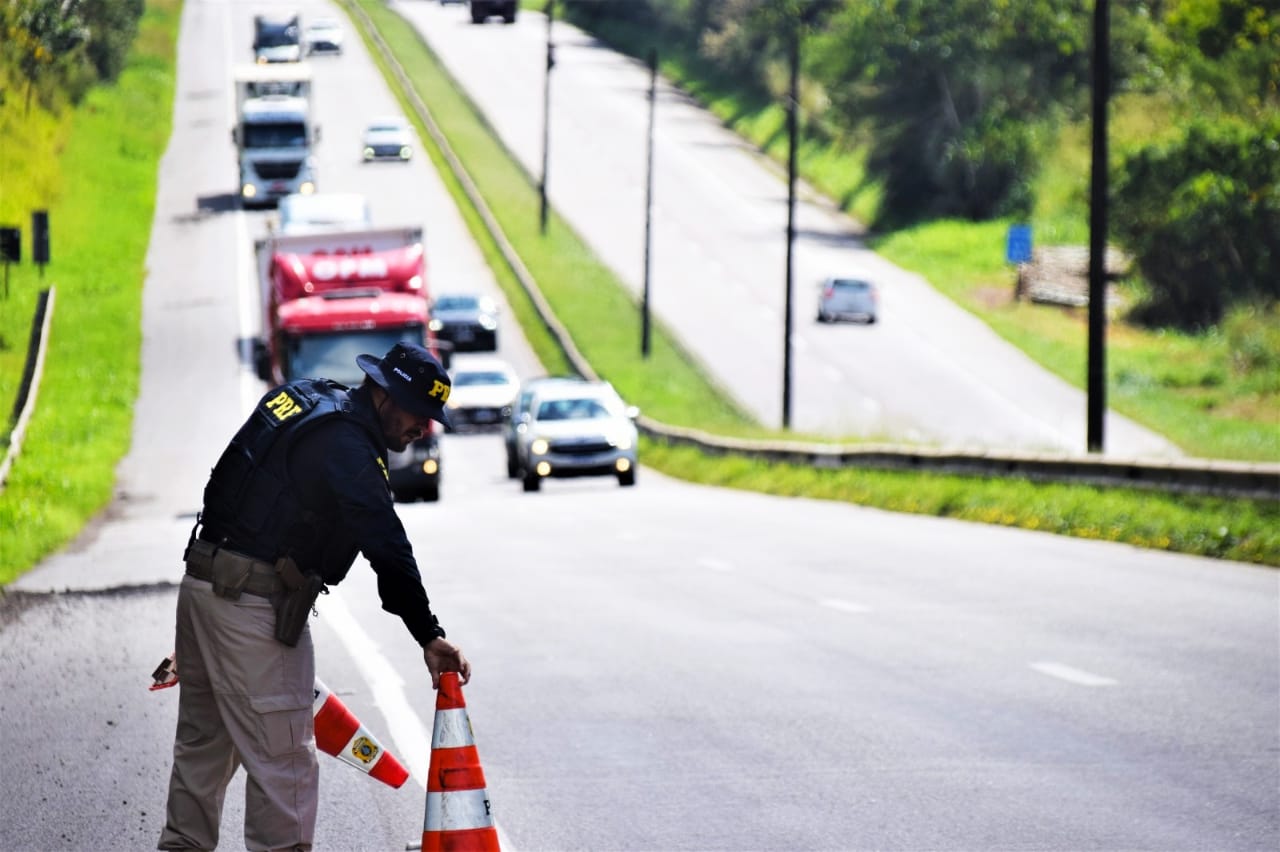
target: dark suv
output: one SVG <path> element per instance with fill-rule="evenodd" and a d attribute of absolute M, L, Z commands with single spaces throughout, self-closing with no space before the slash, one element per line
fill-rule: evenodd
<path fill-rule="evenodd" d="M 515 23 L 519 4 L 517 0 L 470 0 L 469 6 L 472 23 L 483 24 L 490 16 L 501 15 L 505 23 Z"/>
<path fill-rule="evenodd" d="M 497 307 L 491 299 L 474 293 L 441 293 L 434 298 L 430 307 L 430 328 L 436 339 L 446 342 L 452 352 L 477 351 L 493 351 L 497 349 Z"/>
<path fill-rule="evenodd" d="M 437 502 L 440 496 L 441 460 L 437 427 L 433 422 L 430 433 L 410 444 L 404 451 L 388 451 L 389 483 L 396 500 L 402 502 L 411 502 L 418 499 L 428 502 Z"/>

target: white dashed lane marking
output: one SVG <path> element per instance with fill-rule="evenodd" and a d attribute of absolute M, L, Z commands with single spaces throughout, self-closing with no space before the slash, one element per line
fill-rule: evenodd
<path fill-rule="evenodd" d="M 1078 685 L 1092 687 L 1112 686 L 1118 684 L 1117 680 L 1071 667 L 1060 663 L 1045 661 L 1030 664 L 1031 668 L 1043 674 Z"/>
<path fill-rule="evenodd" d="M 853 602 L 837 599 L 820 599 L 817 603 L 821 606 L 846 613 L 857 614 L 867 613 L 871 611 L 870 607 Z"/>

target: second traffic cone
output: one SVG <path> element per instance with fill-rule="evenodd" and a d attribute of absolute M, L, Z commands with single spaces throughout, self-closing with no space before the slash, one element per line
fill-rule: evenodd
<path fill-rule="evenodd" d="M 492 816 L 484 777 L 457 673 L 441 673 L 434 722 L 422 846 L 423 852 L 499 852 L 497 832 Z"/>
<path fill-rule="evenodd" d="M 401 787 L 408 778 L 408 772 L 391 753 L 384 750 L 379 742 L 359 721 L 340 699 L 335 695 L 317 678 L 314 683 L 314 728 L 317 748 L 395 788 Z"/>

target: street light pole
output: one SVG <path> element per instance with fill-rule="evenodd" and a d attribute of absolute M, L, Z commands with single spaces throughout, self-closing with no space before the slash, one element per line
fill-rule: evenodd
<path fill-rule="evenodd" d="M 554 65 L 554 46 L 552 40 L 552 27 L 554 16 L 554 0 L 547 0 L 545 8 L 547 22 L 544 85 L 542 162 L 541 180 L 539 185 L 540 201 L 540 233 L 545 235 L 547 230 L 548 208 L 547 191 L 549 152 L 549 116 L 551 71 Z"/>
<path fill-rule="evenodd" d="M 789 47 L 790 71 L 787 122 L 789 143 L 788 160 L 788 208 L 786 238 L 786 261 L 783 357 L 782 429 L 789 429 L 791 424 L 792 319 L 793 263 L 793 248 L 795 233 L 795 188 L 797 161 L 797 129 L 800 22 L 793 20 Z"/>
<path fill-rule="evenodd" d="M 1105 258 L 1107 241 L 1108 171 L 1107 123 L 1110 80 L 1108 0 L 1095 0 L 1094 15 L 1094 50 L 1092 72 L 1092 162 L 1091 170 L 1087 391 L 1087 448 L 1090 453 L 1103 452 L 1106 400 L 1105 336 L 1106 322 L 1106 277 Z"/>
<path fill-rule="evenodd" d="M 651 269 L 653 177 L 653 162 L 657 74 L 657 48 L 651 48 L 648 55 L 650 74 L 647 145 L 645 215 L 645 234 L 642 307 L 642 335 L 641 348 L 642 356 L 647 359 L 650 353 L 651 324 L 650 319 L 650 291 Z"/>

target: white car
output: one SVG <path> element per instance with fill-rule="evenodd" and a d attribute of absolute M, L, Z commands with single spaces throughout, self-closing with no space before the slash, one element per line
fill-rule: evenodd
<path fill-rule="evenodd" d="M 524 491 L 539 491 L 542 480 L 549 477 L 614 476 L 621 486 L 633 486 L 636 482 L 638 433 L 635 422 L 640 409 L 625 404 L 610 383 L 601 381 L 558 381 L 539 384 L 522 419 L 523 431 L 517 432 L 517 460 Z"/>
<path fill-rule="evenodd" d="M 285 235 L 372 228 L 372 218 L 370 206 L 365 196 L 360 193 L 336 193 L 290 194 L 280 199 L 274 224 L 280 233 Z"/>
<path fill-rule="evenodd" d="M 367 126 L 363 135 L 362 155 L 364 161 L 387 160 L 407 161 L 411 159 L 413 151 L 414 135 L 412 128 L 404 118 L 397 116 L 388 116 L 376 119 Z"/>
<path fill-rule="evenodd" d="M 822 281 L 817 312 L 817 322 L 828 323 L 843 320 L 855 320 L 870 324 L 877 323 L 878 303 L 879 299 L 877 287 L 873 282 L 861 278 L 833 277 Z"/>
<path fill-rule="evenodd" d="M 509 415 L 519 389 L 519 378 L 514 369 L 504 360 L 495 356 L 460 355 L 452 357 L 449 370 L 452 385 L 446 408 L 453 432 L 471 429 L 498 429 Z"/>
<path fill-rule="evenodd" d="M 520 477 L 520 467 L 518 451 L 519 438 L 526 431 L 531 418 L 527 416 L 539 389 L 548 383 L 579 382 L 585 381 L 578 376 L 542 376 L 525 380 L 521 385 L 510 412 L 504 420 L 502 429 L 506 459 L 507 478 L 512 479 Z"/>
<path fill-rule="evenodd" d="M 318 18 L 305 28 L 303 38 L 307 54 L 331 54 L 342 55 L 344 32 L 338 20 L 330 18 Z"/>

